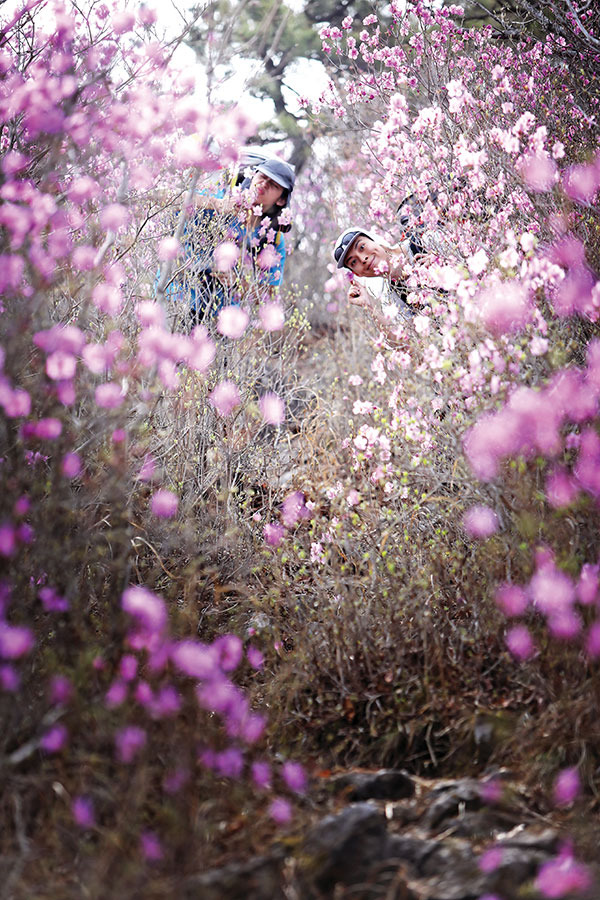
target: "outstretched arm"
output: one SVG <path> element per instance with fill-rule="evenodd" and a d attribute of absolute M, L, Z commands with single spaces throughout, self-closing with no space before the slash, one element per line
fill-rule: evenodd
<path fill-rule="evenodd" d="M 397 346 L 404 343 L 404 339 L 396 333 L 397 329 L 397 323 L 385 316 L 378 306 L 377 301 L 364 285 L 353 280 L 348 291 L 348 299 L 350 303 L 365 309 L 377 326 L 383 333 L 388 341 L 395 346 Z"/>

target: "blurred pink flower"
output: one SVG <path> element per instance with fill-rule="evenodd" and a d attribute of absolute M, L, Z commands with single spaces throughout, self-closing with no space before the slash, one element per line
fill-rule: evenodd
<path fill-rule="evenodd" d="M 33 632 L 25 626 L 13 625 L 0 621 L 0 657 L 7 659 L 17 659 L 29 652 L 33 647 L 35 642 Z"/>
<path fill-rule="evenodd" d="M 272 781 L 270 765 L 266 762 L 260 761 L 254 761 L 251 767 L 252 778 L 255 784 L 260 788 L 264 790 L 269 790 L 271 787 Z"/>
<path fill-rule="evenodd" d="M 212 646 L 219 656 L 219 662 L 222 670 L 227 672 L 232 671 L 238 667 L 243 657 L 243 646 L 240 638 L 232 634 L 227 634 L 219 637 L 215 640 Z"/>
<path fill-rule="evenodd" d="M 112 409 L 117 408 L 122 405 L 125 396 L 121 385 L 115 382 L 107 382 L 97 386 L 95 390 L 95 399 L 98 406 L 105 409 Z"/>
<path fill-rule="evenodd" d="M 66 727 L 60 723 L 52 727 L 46 732 L 42 736 L 40 740 L 40 747 L 47 753 L 56 753 L 63 749 L 68 739 L 68 732 Z"/>
<path fill-rule="evenodd" d="M 288 495 L 284 500 L 282 504 L 282 511 L 281 516 L 284 527 L 290 528 L 294 526 L 299 520 L 308 516 L 310 512 L 306 509 L 304 494 L 300 491 L 295 491 Z"/>
<path fill-rule="evenodd" d="M 95 816 L 93 802 L 89 797 L 79 795 L 74 798 L 71 807 L 73 818 L 76 824 L 82 828 L 87 829 L 94 827 L 95 823 Z"/>
<path fill-rule="evenodd" d="M 66 612 L 69 608 L 69 604 L 67 599 L 63 596 L 53 587 L 47 585 L 40 588 L 38 595 L 41 602 L 46 612 Z"/>
<path fill-rule="evenodd" d="M 306 774 L 304 768 L 298 763 L 291 761 L 286 761 L 282 766 L 281 775 L 288 788 L 294 792 L 301 794 L 305 792 L 307 784 Z"/>
<path fill-rule="evenodd" d="M 60 350 L 58 350 L 49 355 L 46 360 L 46 372 L 49 378 L 53 380 L 70 379 L 74 377 L 76 370 L 77 361 L 73 355 Z"/>
<path fill-rule="evenodd" d="M 585 563 L 582 567 L 576 587 L 576 592 L 577 600 L 583 605 L 591 605 L 596 598 L 599 584 L 600 563 L 595 564 Z"/>
<path fill-rule="evenodd" d="M 153 495 L 151 501 L 151 509 L 153 514 L 161 518 L 171 518 L 176 514 L 179 502 L 177 496 L 171 491 L 164 489 L 158 489 Z"/>
<path fill-rule="evenodd" d="M 12 693 L 16 692 L 20 686 L 20 678 L 18 673 L 12 665 L 0 665 L 0 689 Z"/>
<path fill-rule="evenodd" d="M 557 898 L 562 898 L 575 892 L 582 892 L 588 889 L 592 882 L 591 876 L 587 867 L 575 860 L 570 849 L 566 848 L 554 859 L 543 864 L 535 880 L 535 887 L 542 895 L 550 900 Z"/>
<path fill-rule="evenodd" d="M 486 328 L 495 335 L 517 332 L 530 321 L 532 309 L 527 290 L 520 283 L 513 281 L 507 281 L 487 288 L 481 292 L 478 298 L 479 317 Z"/>
<path fill-rule="evenodd" d="M 144 459 L 138 475 L 139 480 L 146 482 L 147 481 L 151 481 L 155 473 L 156 465 L 154 458 L 149 453 Z"/>
<path fill-rule="evenodd" d="M 49 698 L 51 703 L 55 705 L 66 705 L 73 696 L 73 686 L 69 678 L 63 675 L 55 675 L 50 679 L 49 688 Z"/>
<path fill-rule="evenodd" d="M 120 204 L 114 203 L 105 207 L 100 214 L 100 222 L 103 228 L 110 230 L 117 231 L 121 228 L 126 225 L 129 219 L 129 213 L 126 207 Z"/>
<path fill-rule="evenodd" d="M 164 600 L 143 586 L 131 586 L 123 592 L 121 603 L 123 610 L 135 618 L 146 631 L 156 633 L 162 632 L 167 622 L 167 612 Z"/>
<path fill-rule="evenodd" d="M 154 832 L 147 830 L 140 835 L 140 851 L 145 860 L 149 862 L 157 862 L 164 858 L 164 852 L 160 841 L 158 837 Z"/>
<path fill-rule="evenodd" d="M 585 646 L 586 652 L 591 659 L 596 659 L 600 658 L 600 621 L 596 621 L 590 626 L 586 636 Z"/>
<path fill-rule="evenodd" d="M 470 537 L 484 539 L 489 537 L 498 531 L 499 525 L 498 517 L 495 511 L 490 507 L 483 505 L 478 505 L 471 508 L 464 513 L 462 521 L 463 527 L 466 532 Z"/>
<path fill-rule="evenodd" d="M 265 269 L 271 268 L 277 264 L 279 260 L 279 255 L 273 246 L 267 244 L 260 252 L 257 257 L 257 263 L 260 268 Z"/>
<path fill-rule="evenodd" d="M 120 677 L 126 682 L 133 680 L 136 676 L 138 668 L 138 662 L 136 657 L 131 654 L 127 654 L 122 657 L 119 666 Z"/>
<path fill-rule="evenodd" d="M 201 373 L 207 370 L 213 362 L 216 354 L 216 347 L 214 341 L 208 338 L 202 339 L 198 339 L 194 338 L 193 346 L 187 360 L 187 365 L 191 368 Z"/>
<path fill-rule="evenodd" d="M 249 317 L 245 310 L 237 305 L 230 305 L 221 309 L 218 314 L 217 321 L 217 331 L 221 334 L 231 339 L 235 340 L 241 338 L 248 325 Z"/>
<path fill-rule="evenodd" d="M 123 303 L 123 297 L 119 287 L 107 282 L 101 282 L 94 287 L 92 291 L 92 300 L 97 308 L 109 316 L 114 316 L 121 310 Z"/>
<path fill-rule="evenodd" d="M 552 561 L 539 566 L 530 582 L 529 588 L 534 605 L 543 613 L 549 616 L 558 614 L 569 609 L 575 598 L 575 587 L 571 578 L 564 572 L 556 567 Z"/>
<path fill-rule="evenodd" d="M 9 522 L 0 523 L 0 556 L 7 558 L 11 557 L 16 552 L 17 546 L 16 528 Z"/>
<path fill-rule="evenodd" d="M 482 872 L 487 873 L 495 871 L 502 863 L 504 855 L 503 849 L 499 847 L 491 847 L 482 854 L 479 859 L 479 867 Z"/>
<path fill-rule="evenodd" d="M 269 808 L 269 813 L 271 817 L 276 823 L 281 825 L 289 823 L 292 818 L 292 809 L 290 804 L 284 797 L 276 796 L 272 801 Z"/>
<path fill-rule="evenodd" d="M 262 668 L 264 661 L 264 656 L 261 651 L 257 648 L 253 646 L 249 646 L 246 652 L 246 655 L 249 663 L 253 668 L 258 669 Z"/>
<path fill-rule="evenodd" d="M 283 328 L 285 320 L 284 311 L 280 304 L 275 302 L 268 302 L 262 304 L 259 308 L 259 319 L 264 330 L 268 332 L 280 330 Z"/>
<path fill-rule="evenodd" d="M 132 30 L 135 24 L 135 17 L 134 13 L 128 10 L 116 13 L 111 20 L 111 25 L 113 33 L 118 35 L 123 34 Z"/>
<path fill-rule="evenodd" d="M 221 243 L 215 248 L 214 255 L 214 268 L 218 271 L 226 272 L 231 270 L 235 265 L 240 255 L 240 251 L 237 245 L 231 241 L 226 241 Z"/>
<path fill-rule="evenodd" d="M 274 425 L 279 425 L 283 423 L 285 419 L 285 410 L 284 401 L 276 394 L 272 392 L 268 392 L 259 399 L 259 407 L 263 418 L 266 423 Z"/>
<path fill-rule="evenodd" d="M 565 608 L 551 614 L 548 618 L 548 627 L 553 636 L 559 639 L 569 640 L 577 636 L 580 632 L 582 628 L 582 621 L 579 615 L 571 608 Z"/>
<path fill-rule="evenodd" d="M 59 437 L 62 432 L 62 423 L 58 419 L 51 417 L 40 419 L 34 426 L 34 430 L 35 436 L 41 439 L 53 440 Z"/>
<path fill-rule="evenodd" d="M 136 315 L 141 325 L 145 328 L 153 326 L 161 328 L 164 324 L 165 315 L 163 307 L 157 302 L 150 300 L 144 300 L 136 304 L 135 309 Z"/>
<path fill-rule="evenodd" d="M 557 167 L 554 161 L 545 153 L 529 154 L 522 159 L 520 165 L 521 174 L 528 187 L 537 192 L 546 192 L 550 191 L 558 179 L 557 172 Z"/>
<path fill-rule="evenodd" d="M 520 660 L 525 660 L 530 658 L 535 652 L 535 646 L 530 633 L 527 627 L 522 625 L 518 625 L 509 629 L 506 634 L 506 643 L 511 654 Z"/>
<path fill-rule="evenodd" d="M 160 261 L 175 260 L 182 253 L 182 247 L 178 239 L 172 236 L 163 239 L 159 242 L 157 254 Z"/>
<path fill-rule="evenodd" d="M 236 407 L 240 405 L 241 401 L 239 390 L 236 384 L 229 380 L 224 380 L 219 382 L 209 395 L 209 401 L 219 415 L 224 418 L 229 416 Z"/>
<path fill-rule="evenodd" d="M 563 467 L 556 466 L 547 477 L 545 488 L 548 502 L 552 507 L 557 508 L 568 506 L 578 497 L 579 490 L 575 481 Z"/>
<path fill-rule="evenodd" d="M 172 648 L 170 655 L 172 661 L 179 670 L 190 677 L 201 680 L 214 678 L 219 672 L 219 661 L 218 654 L 213 647 L 191 639 L 178 641 Z"/>
<path fill-rule="evenodd" d="M 281 525 L 277 523 L 269 523 L 264 526 L 263 531 L 263 535 L 266 543 L 271 546 L 276 547 L 280 545 L 285 536 L 285 528 Z"/>
<path fill-rule="evenodd" d="M 583 204 L 589 204 L 593 201 L 600 187 L 600 170 L 592 164 L 581 164 L 571 166 L 564 171 L 562 175 L 562 180 L 563 188 L 568 197 L 578 203 Z"/>
<path fill-rule="evenodd" d="M 495 601 L 498 607 L 509 617 L 521 615 L 526 609 L 528 605 L 528 598 L 526 593 L 521 586 L 506 583 L 497 588 L 495 595 Z"/>
<path fill-rule="evenodd" d="M 145 730 L 137 726 L 129 725 L 118 730 L 115 736 L 115 742 L 117 757 L 119 761 L 127 764 L 132 762 L 146 743 L 147 736 Z"/>
<path fill-rule="evenodd" d="M 357 505 L 360 501 L 360 496 L 359 492 L 355 489 L 351 489 L 348 493 L 346 498 L 346 502 L 348 506 L 352 507 Z"/>
<path fill-rule="evenodd" d="M 554 783 L 553 793 L 554 801 L 557 806 L 565 807 L 571 805 L 580 793 L 581 787 L 578 771 L 576 767 L 569 767 L 561 771 L 558 775 Z"/>
<path fill-rule="evenodd" d="M 244 765 L 244 760 L 243 755 L 240 749 L 235 747 L 231 747 L 216 754 L 214 758 L 214 765 L 217 772 L 224 776 L 232 778 L 239 778 L 242 773 Z"/>
<path fill-rule="evenodd" d="M 80 455 L 72 451 L 72 453 L 65 454 L 61 462 L 61 471 L 64 476 L 68 478 L 73 478 L 80 474 L 82 465 Z"/>

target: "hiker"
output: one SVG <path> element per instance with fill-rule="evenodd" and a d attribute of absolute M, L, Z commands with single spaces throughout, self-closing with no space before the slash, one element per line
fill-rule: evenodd
<path fill-rule="evenodd" d="M 407 304 L 407 289 L 404 281 L 405 269 L 429 252 L 439 252 L 441 246 L 436 234 L 426 232 L 419 226 L 404 234 L 400 243 L 396 245 L 389 245 L 361 226 L 352 226 L 341 233 L 335 244 L 333 253 L 338 269 L 347 268 L 354 276 L 348 291 L 349 302 L 367 310 L 376 323 L 387 336 L 395 340 L 394 319 L 384 315 L 381 306 L 382 302 L 395 307 L 400 318 L 407 323 L 425 307 L 422 303 Z M 375 279 L 372 289 L 356 279 Z"/>
<path fill-rule="evenodd" d="M 185 262 L 181 274 L 176 276 L 168 292 L 172 299 L 180 299 L 189 302 L 194 325 L 214 314 L 228 302 L 234 302 L 236 289 L 247 292 L 251 281 L 271 292 L 280 285 L 283 277 L 286 253 L 283 235 L 291 227 L 278 219 L 288 204 L 295 182 L 294 168 L 282 160 L 274 158 L 263 158 L 256 167 L 251 178 L 235 175 L 230 186 L 222 180 L 217 186 L 199 191 L 194 195 L 195 212 L 185 227 L 184 238 Z M 240 251 L 240 259 L 228 268 L 215 259 L 215 250 L 224 242 L 237 244 Z M 233 191 L 237 180 L 242 192 L 250 191 L 257 202 L 247 210 L 243 208 L 243 195 Z M 250 262 L 252 273 L 250 280 L 241 267 L 244 261 Z"/>

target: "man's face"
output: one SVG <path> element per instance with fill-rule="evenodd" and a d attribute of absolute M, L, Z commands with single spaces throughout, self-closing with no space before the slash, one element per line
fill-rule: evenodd
<path fill-rule="evenodd" d="M 256 192 L 256 197 L 257 201 L 262 207 L 264 211 L 270 209 L 273 205 L 282 206 L 285 204 L 284 196 L 284 189 L 265 174 L 261 172 L 256 172 L 252 179 L 251 186 Z"/>
<path fill-rule="evenodd" d="M 364 235 L 360 234 L 353 241 L 345 258 L 344 265 L 352 271 L 355 275 L 365 277 L 374 277 L 384 274 L 389 268 L 387 257 L 383 247 Z"/>

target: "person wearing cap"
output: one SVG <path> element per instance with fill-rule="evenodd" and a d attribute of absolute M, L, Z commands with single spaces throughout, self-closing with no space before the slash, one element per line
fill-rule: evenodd
<path fill-rule="evenodd" d="M 294 168 L 282 160 L 268 157 L 257 165 L 251 177 L 243 180 L 237 192 L 223 182 L 215 188 L 198 191 L 194 197 L 195 213 L 185 229 L 184 246 L 186 261 L 181 279 L 177 278 L 169 292 L 174 299 L 189 299 L 194 324 L 211 315 L 228 302 L 234 302 L 234 291 L 246 292 L 250 281 L 271 291 L 282 283 L 286 254 L 283 234 L 292 227 L 278 220 L 288 204 L 295 182 Z M 214 259 L 215 248 L 222 242 L 234 242 L 240 249 L 240 258 L 251 265 L 252 277 L 238 265 L 226 272 L 219 271 Z M 244 193 L 250 191 L 255 203 L 248 209 L 244 209 Z"/>
<path fill-rule="evenodd" d="M 406 302 L 406 289 L 403 281 L 404 267 L 418 258 L 405 243 L 393 246 L 386 244 L 369 231 L 359 226 L 353 226 L 344 230 L 339 236 L 335 244 L 333 253 L 338 269 L 347 268 L 354 276 L 348 291 L 349 302 L 365 309 L 385 334 L 393 340 L 397 340 L 394 319 L 384 315 L 380 305 L 382 300 L 395 307 L 397 311 L 396 316 L 409 323 L 418 310 Z M 373 282 L 374 292 L 362 282 L 357 279 L 377 279 Z"/>

